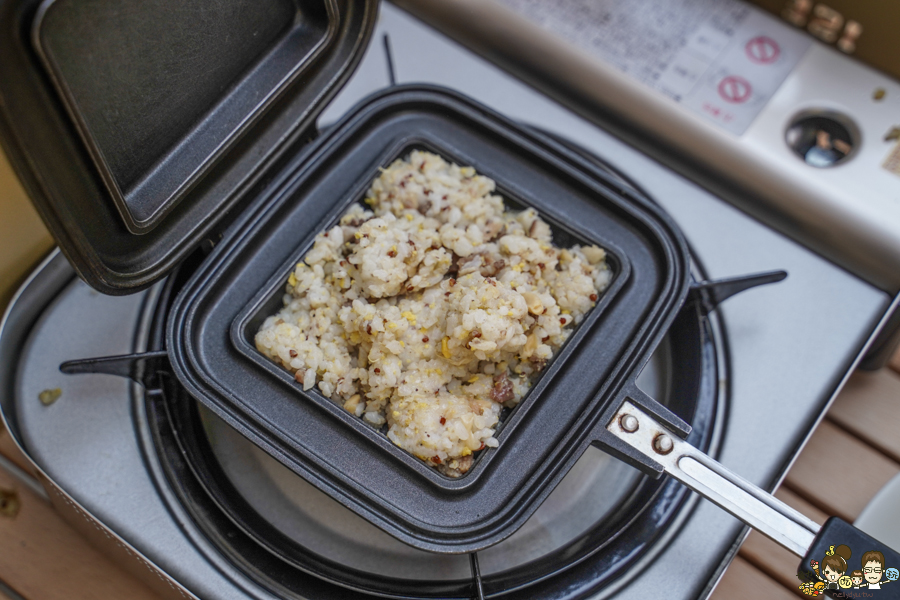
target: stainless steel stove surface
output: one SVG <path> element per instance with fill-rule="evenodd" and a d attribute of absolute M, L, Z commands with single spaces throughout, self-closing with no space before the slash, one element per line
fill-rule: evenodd
<path fill-rule="evenodd" d="M 766 489 L 775 487 L 889 306 L 889 296 L 764 226 L 487 63 L 390 5 L 384 5 L 375 37 L 359 69 L 319 121 L 323 128 L 368 94 L 390 84 L 382 37 L 389 36 L 396 82 L 429 82 L 456 89 L 512 118 L 567 138 L 603 158 L 647 190 L 678 223 L 706 274 L 713 279 L 782 268 L 790 274 L 784 282 L 749 291 L 723 303 L 713 321 L 727 336 L 727 346 L 720 345 L 719 389 L 728 409 L 718 411 L 718 457 L 725 466 Z M 38 467 L 60 506 L 83 509 L 151 564 L 170 589 L 181 588 L 200 598 L 276 598 L 225 557 L 201 530 L 166 482 L 139 387 L 124 380 L 101 375 L 63 376 L 57 366 L 68 359 L 128 353 L 146 347 L 146 321 L 161 287 L 130 297 L 106 297 L 89 289 L 57 253 L 36 272 L 9 309 L 0 334 L 0 402 L 11 429 Z M 219 464 L 245 499 L 284 533 L 338 562 L 413 579 L 466 578 L 469 566 L 465 558 L 427 555 L 408 549 L 313 490 L 208 413 L 200 413 Z M 706 596 L 742 538 L 743 525 L 710 503 L 703 501 L 687 504 L 651 552 L 647 551 L 614 583 L 592 593 L 592 597 L 641 598 L 694 598 Z M 588 524 L 599 521 L 638 480 L 637 472 L 593 448 L 526 526 L 508 540 L 482 554 L 482 567 L 486 575 L 536 559 L 568 542 Z M 662 351 L 654 357 L 640 382 L 661 398 L 673 360 Z M 61 387 L 61 398 L 47 407 L 37 400 L 42 389 Z M 327 597 L 321 587 L 311 585 L 308 597 Z"/>

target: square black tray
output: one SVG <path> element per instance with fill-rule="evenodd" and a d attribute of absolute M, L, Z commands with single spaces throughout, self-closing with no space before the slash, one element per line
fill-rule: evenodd
<path fill-rule="evenodd" d="M 606 421 L 625 394 L 633 393 L 633 381 L 682 305 L 690 283 L 686 246 L 666 215 L 648 203 L 623 196 L 608 175 L 570 151 L 457 94 L 431 87 L 397 87 L 363 102 L 315 144 L 276 185 L 244 213 L 179 294 L 168 321 L 167 346 L 174 373 L 189 392 L 281 462 L 349 508 L 411 545 L 436 552 L 466 552 L 490 546 L 516 530 L 558 483 L 587 446 L 598 441 Z M 319 232 L 360 196 L 378 167 L 408 147 L 424 142 L 449 158 L 494 179 L 507 198 L 536 208 L 559 229 L 612 250 L 618 272 L 606 300 L 579 328 L 499 435 L 500 447 L 487 450 L 465 478 L 445 478 L 391 444 L 384 436 L 317 394 L 303 394 L 287 373 L 249 348 L 248 329 L 261 309 L 274 307 L 274 298 L 290 267 Z"/>

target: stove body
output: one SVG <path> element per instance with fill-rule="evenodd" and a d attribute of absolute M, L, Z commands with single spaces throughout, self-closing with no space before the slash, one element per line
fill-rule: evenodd
<path fill-rule="evenodd" d="M 783 268 L 789 274 L 786 281 L 747 292 L 722 304 L 716 317 L 728 337 L 720 359 L 728 363 L 727 375 L 718 382 L 728 407 L 719 411 L 717 457 L 728 468 L 765 489 L 775 488 L 889 309 L 891 298 L 884 292 L 762 224 L 466 50 L 395 7 L 384 4 L 375 36 L 355 75 L 319 119 L 324 129 L 363 97 L 396 81 L 434 83 L 455 89 L 509 117 L 564 137 L 603 158 L 647 191 L 678 223 L 707 276 L 714 279 Z M 141 389 L 124 380 L 101 375 L 66 377 L 58 372 L 58 365 L 68 359 L 129 353 L 147 346 L 147 303 L 154 303 L 159 287 L 130 297 L 105 297 L 81 283 L 58 253 L 35 272 L 10 307 L 0 333 L 2 411 L 15 437 L 32 460 L 56 505 L 94 535 L 94 539 L 145 572 L 160 591 L 176 597 L 223 598 L 276 598 L 220 553 L 196 525 L 165 482 L 150 434 Z M 591 592 L 591 597 L 647 598 L 664 589 L 668 598 L 702 598 L 709 594 L 744 537 L 743 525 L 710 503 L 701 501 L 688 504 L 660 541 L 613 584 Z M 40 391 L 58 387 L 64 391 L 60 400 L 48 407 L 37 401 Z M 313 585 L 307 597 L 327 597 Z M 381 40 L 389 39 L 391 62 Z"/>

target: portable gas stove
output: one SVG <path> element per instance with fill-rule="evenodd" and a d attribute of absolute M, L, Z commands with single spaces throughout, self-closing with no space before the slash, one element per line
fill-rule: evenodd
<path fill-rule="evenodd" d="M 663 593 L 672 599 L 708 596 L 746 532 L 740 522 L 671 481 L 655 481 L 592 447 L 520 531 L 473 557 L 427 553 L 402 544 L 327 497 L 254 445 L 161 374 L 150 391 L 124 379 L 97 374 L 68 377 L 58 371 L 65 360 L 160 350 L 167 307 L 206 251 L 200 249 L 163 282 L 140 294 L 111 298 L 88 288 L 59 253 L 52 254 L 31 276 L 8 309 L 0 336 L 0 402 L 11 433 L 33 462 L 55 505 L 102 547 L 140 570 L 162 595 L 207 598 L 474 597 L 478 595 L 524 598 L 645 598 Z M 357 71 L 318 120 L 322 131 L 364 97 L 394 83 L 427 82 L 455 89 L 530 127 L 540 129 L 600 161 L 632 193 L 653 198 L 676 221 L 691 246 L 695 281 L 713 280 L 778 269 L 788 272 L 786 281 L 749 290 L 716 307 L 698 297 L 687 304 L 639 379 L 639 385 L 693 425 L 692 442 L 715 456 L 730 469 L 766 489 L 774 489 L 882 321 L 891 301 L 888 295 L 756 221 L 465 50 L 391 5 L 383 5 L 375 34 Z M 46 405 L 38 400 L 43 390 L 61 388 L 60 399 Z M 149 362 L 117 367 L 125 376 L 150 367 Z"/>

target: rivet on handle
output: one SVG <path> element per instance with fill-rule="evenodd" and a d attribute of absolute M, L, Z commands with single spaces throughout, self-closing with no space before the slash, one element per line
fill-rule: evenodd
<path fill-rule="evenodd" d="M 674 443 L 671 437 L 666 434 L 661 433 L 654 438 L 653 443 L 653 448 L 658 454 L 665 455 L 671 453 L 674 447 Z"/>
<path fill-rule="evenodd" d="M 633 415 L 629 414 L 625 414 L 620 417 L 620 425 L 623 430 L 630 433 L 636 432 L 639 428 L 639 422 L 637 418 Z"/>

